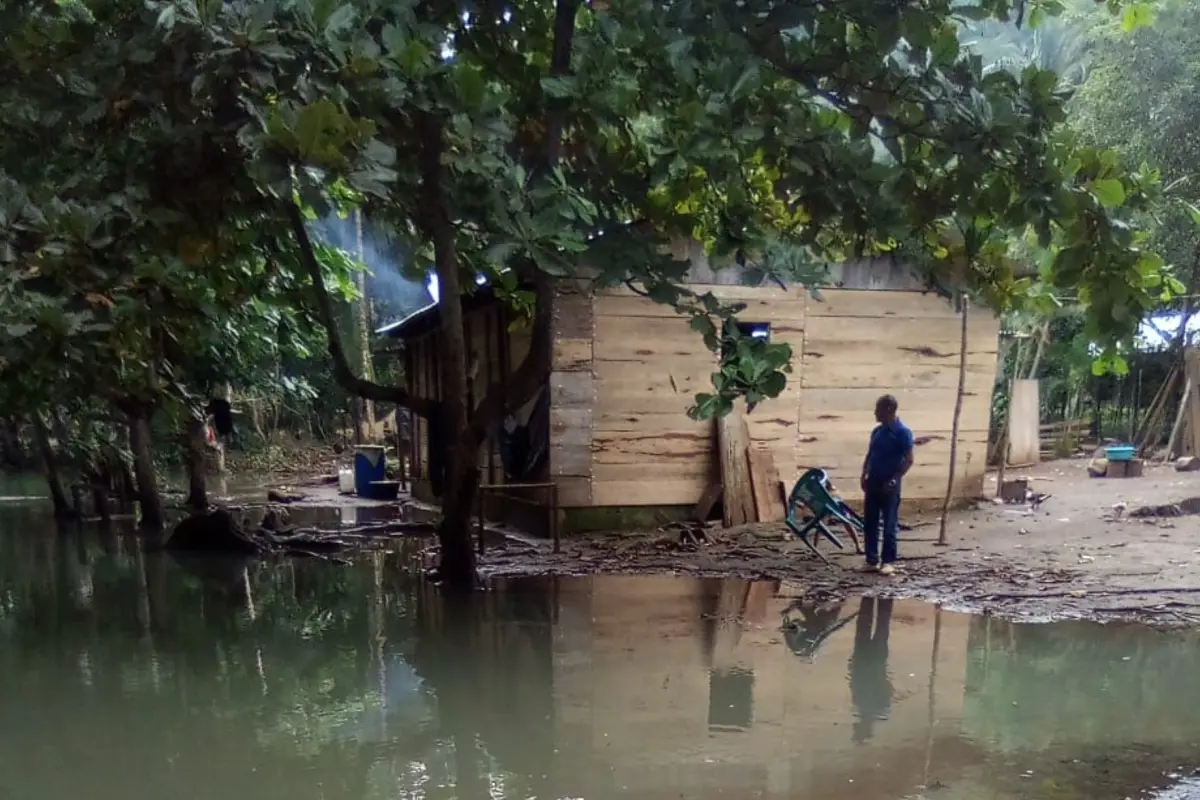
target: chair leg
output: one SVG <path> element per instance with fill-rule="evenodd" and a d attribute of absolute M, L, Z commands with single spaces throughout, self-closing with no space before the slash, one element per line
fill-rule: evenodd
<path fill-rule="evenodd" d="M 843 524 L 844 529 L 851 539 L 854 545 L 855 550 L 855 554 L 861 555 L 864 552 L 861 545 L 856 526 L 853 524 L 848 522 Z"/>
<path fill-rule="evenodd" d="M 832 562 L 821 552 L 817 548 L 814 540 L 809 539 L 808 533 L 819 524 L 819 520 L 813 519 L 802 528 L 796 525 L 790 520 L 786 521 L 787 525 L 808 548 L 821 560 L 828 565 L 832 565 Z"/>
<path fill-rule="evenodd" d="M 817 526 L 823 535 L 839 549 L 844 550 L 845 548 L 843 544 L 826 524 L 825 524 L 823 520 L 818 522 Z"/>

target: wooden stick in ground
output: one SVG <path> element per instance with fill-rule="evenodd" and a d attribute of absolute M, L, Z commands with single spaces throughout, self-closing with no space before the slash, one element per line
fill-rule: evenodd
<path fill-rule="evenodd" d="M 950 446 L 947 487 L 942 506 L 937 546 L 944 547 L 948 545 L 946 528 L 949 509 L 953 495 L 960 421 L 965 390 L 965 382 L 967 362 L 968 336 L 968 317 L 969 301 L 964 293 L 961 297 L 961 322 L 959 372 Z"/>
<path fill-rule="evenodd" d="M 1012 399 L 1015 392 L 1015 387 L 1017 378 L 1015 371 L 1009 385 L 1009 405 L 1001 426 L 999 440 L 997 444 L 998 450 L 998 463 L 996 497 L 1000 497 L 1004 481 L 1008 455 L 1009 424 L 1012 412 Z M 960 374 L 960 383 L 962 379 Z"/>
<path fill-rule="evenodd" d="M 1190 376 L 1186 381 L 1179 408 L 1176 415 L 1174 423 L 1172 427 L 1164 459 L 1164 461 L 1170 459 L 1176 444 L 1193 387 Z"/>
<path fill-rule="evenodd" d="M 1171 392 L 1180 372 L 1178 364 L 1173 364 L 1171 368 L 1151 403 L 1150 407 L 1144 420 L 1136 435 L 1135 443 L 1138 447 L 1139 454 L 1143 454 L 1151 442 L 1152 436 L 1160 427 Z"/>

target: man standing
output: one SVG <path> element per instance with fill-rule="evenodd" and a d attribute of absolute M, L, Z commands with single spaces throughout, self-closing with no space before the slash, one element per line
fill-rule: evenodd
<path fill-rule="evenodd" d="M 878 424 L 872 431 L 861 475 L 861 487 L 864 493 L 864 533 L 866 552 L 866 570 L 880 572 L 887 575 L 894 574 L 894 563 L 898 556 L 898 515 L 901 496 L 901 480 L 913 464 L 914 437 L 911 430 L 897 418 L 898 404 L 892 395 L 884 395 L 876 402 L 875 415 Z M 883 530 L 882 552 L 880 548 L 880 526 Z"/>

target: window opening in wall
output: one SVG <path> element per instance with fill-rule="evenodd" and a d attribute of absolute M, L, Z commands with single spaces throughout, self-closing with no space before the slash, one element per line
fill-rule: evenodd
<path fill-rule="evenodd" d="M 766 342 L 770 342 L 770 324 L 765 322 L 748 322 L 738 321 L 736 324 L 736 329 L 739 336 L 751 338 Z M 723 356 L 727 356 L 732 344 L 732 337 L 726 335 L 723 340 L 722 351 Z M 728 331 L 728 322 L 726 330 Z"/>

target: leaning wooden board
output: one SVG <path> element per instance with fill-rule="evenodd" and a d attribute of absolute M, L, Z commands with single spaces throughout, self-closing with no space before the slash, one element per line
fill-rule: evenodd
<path fill-rule="evenodd" d="M 748 453 L 748 462 L 758 522 L 781 522 L 785 516 L 784 505 L 778 490 L 779 474 L 770 450 L 760 446 L 750 446 Z"/>

